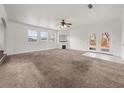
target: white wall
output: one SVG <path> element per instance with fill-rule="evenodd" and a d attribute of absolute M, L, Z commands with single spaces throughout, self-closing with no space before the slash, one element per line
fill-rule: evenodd
<path fill-rule="evenodd" d="M 121 41 L 121 56 L 123 60 L 124 58 L 124 12 L 123 10 L 122 17 L 122 28 Z"/>
<path fill-rule="evenodd" d="M 0 50 L 4 50 L 4 28 L 3 24 L 0 24 Z"/>
<path fill-rule="evenodd" d="M 1 3 L 0 6 L 0 19 L 3 17 L 6 21 L 8 18 L 6 12 L 3 5 Z M 1 19 L 0 22 L 1 23 L 2 23 Z"/>
<path fill-rule="evenodd" d="M 0 5 L 0 50 L 5 50 L 5 35 L 6 31 L 5 33 L 6 29 L 1 19 L 2 18 L 4 18 L 7 24 L 7 15 L 3 5 L 1 3 Z"/>
<path fill-rule="evenodd" d="M 39 38 L 37 42 L 28 42 L 27 33 L 28 29 L 39 31 L 43 31 L 54 32 L 56 33 L 56 31 L 43 28 L 37 27 L 36 27 L 29 25 L 19 23 L 10 21 L 8 21 L 8 23 L 6 37 L 7 42 L 6 43 L 6 48 L 7 54 L 14 54 L 26 52 L 35 51 L 47 49 L 51 49 L 56 48 L 56 42 L 53 42 L 49 40 L 47 41 L 41 41 Z"/>
<path fill-rule="evenodd" d="M 109 32 L 111 35 L 111 44 L 110 46 L 111 54 L 118 56 L 122 55 L 121 54 L 121 22 L 120 18 L 116 18 L 114 19 L 108 20 L 101 22 L 88 25 L 85 25 L 81 27 L 70 30 L 70 48 L 72 49 L 83 50 L 88 51 L 89 49 L 89 37 L 91 33 L 96 33 L 98 39 L 99 39 L 102 32 Z M 98 41 L 97 43 L 99 43 Z"/>

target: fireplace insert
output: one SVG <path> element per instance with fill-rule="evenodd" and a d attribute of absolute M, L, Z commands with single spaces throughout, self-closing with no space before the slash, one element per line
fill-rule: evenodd
<path fill-rule="evenodd" d="M 62 49 L 66 49 L 66 45 L 62 45 Z"/>

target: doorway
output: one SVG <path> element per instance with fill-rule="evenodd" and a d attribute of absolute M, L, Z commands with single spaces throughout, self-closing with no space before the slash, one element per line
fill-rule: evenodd
<path fill-rule="evenodd" d="M 90 34 L 89 43 L 89 50 L 95 52 L 109 53 L 110 53 L 110 42 L 111 38 L 110 37 L 110 33 L 108 32 L 103 32 L 99 34 L 97 33 L 92 33 Z"/>

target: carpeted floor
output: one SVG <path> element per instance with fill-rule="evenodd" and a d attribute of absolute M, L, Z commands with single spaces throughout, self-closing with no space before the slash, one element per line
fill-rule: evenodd
<path fill-rule="evenodd" d="M 55 88 L 59 87 L 60 88 L 70 88 L 95 87 L 102 87 L 100 88 L 107 87 L 124 87 L 124 64 L 120 64 L 111 62 L 103 61 L 105 60 L 96 59 L 88 57 L 82 55 L 83 52 L 80 51 L 70 50 L 52 49 L 50 50 L 43 51 L 28 53 L 9 56 L 8 57 L 6 63 L 0 65 L 0 87 L 12 87 L 14 88 L 19 87 L 23 88 L 27 87 L 32 88 L 36 87 L 37 88 L 42 87 Z"/>

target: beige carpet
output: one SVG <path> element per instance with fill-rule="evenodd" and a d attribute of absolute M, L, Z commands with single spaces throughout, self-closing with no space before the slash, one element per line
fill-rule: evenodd
<path fill-rule="evenodd" d="M 0 87 L 14 87 L 12 88 L 20 87 L 22 88 L 27 87 L 31 88 L 36 87 L 36 88 L 41 87 L 47 87 L 58 88 L 56 87 L 63 88 L 67 88 L 72 87 L 70 88 L 75 88 L 80 87 L 78 88 L 87 87 L 124 87 L 124 64 L 121 64 L 110 62 L 105 61 L 88 57 L 82 55 L 83 52 L 80 51 L 68 50 L 53 49 L 51 50 L 42 51 L 36 52 L 28 53 L 16 55 L 8 56 L 6 63 L 0 65 Z"/>

